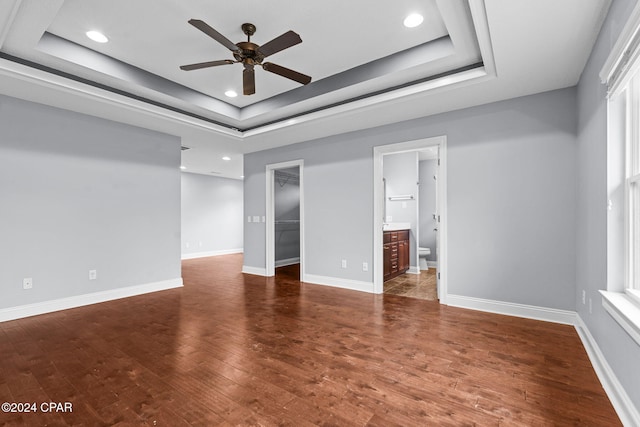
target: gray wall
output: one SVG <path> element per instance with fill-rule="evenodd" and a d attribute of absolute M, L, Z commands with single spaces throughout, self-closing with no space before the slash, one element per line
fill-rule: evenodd
<path fill-rule="evenodd" d="M 448 137 L 449 293 L 460 295 L 567 310 L 575 309 L 575 281 L 576 125 L 576 90 L 570 88 L 477 107 L 245 155 L 245 210 L 265 215 L 265 164 L 304 158 L 305 181 L 306 273 L 371 282 L 373 271 L 362 272 L 362 261 L 373 262 L 373 146 L 383 145 L 442 135 Z M 245 233 L 245 266 L 265 268 L 263 224 L 248 224 Z M 340 258 L 349 260 L 349 269 L 340 269 Z"/>
<path fill-rule="evenodd" d="M 417 267 L 418 265 L 416 238 L 418 230 L 418 156 L 417 152 L 400 153 L 390 154 L 383 156 L 383 176 L 386 181 L 386 197 L 385 201 L 386 209 L 386 217 L 385 222 L 389 222 L 400 223 L 405 222 L 411 224 L 410 233 L 410 267 Z M 389 200 L 389 197 L 400 196 L 404 196 L 409 195 L 413 196 L 413 200 Z M 392 221 L 387 221 L 390 217 Z"/>
<path fill-rule="evenodd" d="M 295 167 L 275 171 L 274 196 L 275 242 L 275 258 L 276 266 L 287 265 L 285 261 L 300 258 L 300 224 L 291 221 L 300 221 L 300 197 L 299 174 L 299 167 Z M 283 172 L 292 176 L 299 177 L 297 179 L 285 176 L 279 176 L 279 172 Z"/>
<path fill-rule="evenodd" d="M 180 278 L 180 142 L 178 138 L 134 127 L 11 98 L 0 96 L 0 259 L 0 308 L 5 308 L 124 287 Z M 22 290 L 22 280 L 27 277 L 33 278 L 33 290 Z M 97 281 L 88 281 L 89 269 L 97 269 Z"/>
<path fill-rule="evenodd" d="M 430 248 L 431 253 L 426 259 L 430 261 L 437 261 L 436 244 L 436 232 L 433 230 L 439 226 L 433 215 L 437 210 L 436 195 L 437 181 L 433 178 L 437 173 L 437 160 L 431 160 L 419 161 L 419 180 L 420 184 L 419 191 L 419 246 L 422 247 Z"/>
<path fill-rule="evenodd" d="M 209 253 L 237 251 L 241 251 L 243 242 L 243 183 L 239 180 L 188 173 L 182 172 L 181 177 L 182 245 L 182 255 L 186 256 L 201 253 Z"/>
<path fill-rule="evenodd" d="M 303 176 L 305 194 L 311 197 L 305 198 L 304 217 L 306 233 L 305 269 L 308 274 L 359 280 L 370 280 L 370 272 L 362 272 L 362 261 L 372 262 L 371 236 L 373 200 L 371 150 L 370 146 L 363 154 L 363 147 L 347 145 L 341 146 L 341 139 L 330 139 L 325 146 L 300 144 L 244 155 L 245 189 L 244 195 L 245 215 L 265 215 L 266 165 L 304 158 Z M 244 238 L 244 266 L 265 269 L 265 223 L 246 223 Z M 348 269 L 341 269 L 341 259 L 347 259 Z"/>
<path fill-rule="evenodd" d="M 635 0 L 614 0 L 594 49 L 578 85 L 578 157 L 577 226 L 577 285 L 574 305 L 587 326 L 617 377 L 636 406 L 640 410 L 640 371 L 637 364 L 640 359 L 640 348 L 624 331 L 603 308 L 598 291 L 606 289 L 607 285 L 607 114 L 606 87 L 600 83 L 598 75 L 621 30 L 636 4 Z M 592 299 L 593 313 L 589 313 L 588 304 L 582 305 L 581 295 L 583 288 L 587 293 L 587 299 Z"/>

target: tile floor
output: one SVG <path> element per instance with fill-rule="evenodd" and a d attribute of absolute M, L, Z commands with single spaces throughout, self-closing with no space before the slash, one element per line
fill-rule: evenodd
<path fill-rule="evenodd" d="M 419 275 L 406 273 L 390 280 L 384 282 L 384 294 L 389 294 L 427 300 L 437 301 L 437 297 L 436 274 L 436 268 L 430 268 L 426 271 L 421 271 Z"/>

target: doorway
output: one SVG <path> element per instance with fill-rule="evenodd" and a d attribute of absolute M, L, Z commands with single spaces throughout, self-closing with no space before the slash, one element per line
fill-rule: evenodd
<path fill-rule="evenodd" d="M 437 262 L 431 261 L 432 277 L 424 277 L 435 282 L 437 296 L 441 303 L 446 303 L 447 295 L 447 278 L 446 245 L 447 241 L 446 166 L 446 136 L 431 138 L 376 147 L 374 149 L 374 293 L 384 293 L 384 237 L 388 238 L 389 232 L 384 232 L 384 228 L 391 230 L 397 226 L 404 230 L 407 229 L 408 241 L 411 249 L 410 254 L 411 264 L 405 266 L 407 273 L 420 274 L 420 264 L 419 249 L 426 239 L 420 239 L 420 222 L 433 231 L 433 250 L 437 256 Z M 437 170 L 435 184 L 436 211 L 424 212 L 422 216 L 432 215 L 434 222 L 419 221 L 418 206 L 419 191 L 418 186 L 419 152 L 425 153 L 429 151 L 436 152 Z M 415 178 L 401 189 L 386 185 L 384 166 L 385 157 L 399 159 L 406 157 L 414 160 Z M 421 233 L 426 237 L 430 237 L 428 228 Z M 393 217 L 394 211 L 398 217 Z"/>
<path fill-rule="evenodd" d="M 303 220 L 304 216 L 303 189 L 303 160 L 267 165 L 266 244 L 266 276 L 272 276 L 277 275 L 301 281 L 304 276 L 304 235 Z"/>
<path fill-rule="evenodd" d="M 300 249 L 300 207 L 299 166 L 274 170 L 274 227 L 275 275 L 299 279 Z"/>

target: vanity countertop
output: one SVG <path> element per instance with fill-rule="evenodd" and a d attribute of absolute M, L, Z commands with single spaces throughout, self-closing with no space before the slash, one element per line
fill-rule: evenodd
<path fill-rule="evenodd" d="M 390 231 L 407 230 L 411 229 L 411 223 L 406 223 L 398 222 L 396 223 L 384 223 L 383 226 L 383 231 Z"/>

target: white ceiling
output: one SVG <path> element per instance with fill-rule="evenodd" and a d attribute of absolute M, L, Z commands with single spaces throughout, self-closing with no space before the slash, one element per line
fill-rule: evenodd
<path fill-rule="evenodd" d="M 0 93 L 27 99 L 181 136 L 184 144 L 192 149 L 183 152 L 183 163 L 189 171 L 238 178 L 242 175 L 242 154 L 336 134 L 573 85 L 577 83 L 611 0 L 364 0 L 309 2 L 238 0 L 231 2 L 156 0 L 3 0 L 0 4 Z M 258 26 L 252 41 L 260 45 L 291 29 L 299 34 L 304 42 L 269 57 L 270 61 L 312 76 L 313 81 L 307 87 L 257 68 L 256 72 L 256 95 L 227 98 L 223 93 L 230 88 L 242 93 L 240 63 L 186 72 L 179 69 L 180 65 L 222 59 L 233 59 L 230 51 L 186 22 L 193 18 L 203 20 L 235 43 L 246 39 L 239 26 L 246 21 Z M 411 12 L 421 12 L 426 20 L 419 28 L 406 29 L 401 22 Z M 86 30 L 97 29 L 109 36 L 109 43 L 99 45 L 85 37 Z"/>

